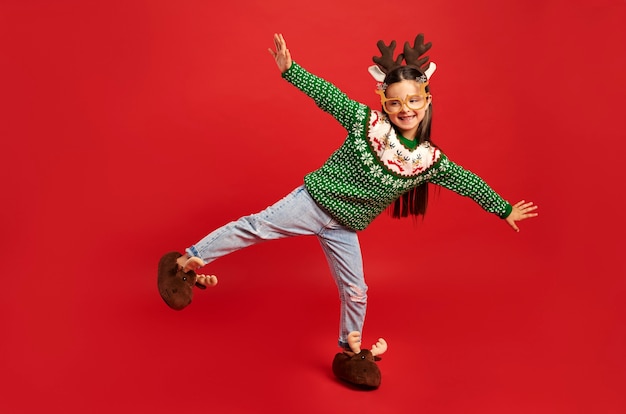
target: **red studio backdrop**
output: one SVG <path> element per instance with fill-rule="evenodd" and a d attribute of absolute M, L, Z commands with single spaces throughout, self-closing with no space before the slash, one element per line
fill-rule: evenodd
<path fill-rule="evenodd" d="M 626 269 L 624 257 L 623 181 L 626 9 L 624 0 L 443 1 L 394 3 L 366 0 L 298 2 L 281 0 L 228 2 L 144 0 L 82 1 L 4 0 L 0 1 L 0 81 L 2 294 L 0 301 L 0 413 L 54 412 L 249 413 L 622 413 L 626 412 Z M 203 269 L 221 279 L 216 288 L 196 292 L 193 305 L 178 313 L 167 308 L 156 291 L 156 262 L 164 252 L 183 249 L 224 223 L 268 206 L 301 183 L 304 174 L 320 166 L 346 136 L 339 125 L 281 77 L 268 51 L 275 31 L 283 33 L 295 61 L 365 104 L 376 106 L 375 83 L 367 71 L 379 40 L 411 40 L 421 31 L 434 46 L 428 54 L 439 66 L 431 82 L 434 99 L 433 139 L 451 159 L 478 174 L 509 201 L 530 200 L 539 205 L 540 217 L 520 223 L 519 234 L 472 202 L 447 190 L 433 191 L 426 219 L 415 222 L 380 216 L 360 235 L 370 299 L 363 340 L 369 345 L 382 335 L 390 349 L 379 364 L 384 378 L 378 391 L 364 393 L 335 381 L 329 368 L 336 349 L 339 299 L 315 238 L 288 239 L 261 244 L 223 258 Z"/>

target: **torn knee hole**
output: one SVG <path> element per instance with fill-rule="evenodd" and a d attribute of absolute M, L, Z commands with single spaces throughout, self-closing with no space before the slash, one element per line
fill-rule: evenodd
<path fill-rule="evenodd" d="M 352 285 L 349 285 L 351 291 L 349 293 L 349 297 L 352 302 L 360 302 L 365 303 L 367 300 L 367 293 L 366 295 L 367 288 L 361 288 L 355 285 L 350 284 Z"/>

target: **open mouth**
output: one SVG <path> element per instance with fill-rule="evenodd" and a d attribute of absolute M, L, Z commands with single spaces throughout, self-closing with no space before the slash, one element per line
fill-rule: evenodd
<path fill-rule="evenodd" d="M 404 116 L 398 116 L 398 119 L 404 122 L 413 120 L 416 116 L 414 115 L 406 115 Z"/>

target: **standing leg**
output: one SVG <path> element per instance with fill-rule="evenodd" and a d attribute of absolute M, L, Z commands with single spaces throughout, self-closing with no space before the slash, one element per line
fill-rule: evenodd
<path fill-rule="evenodd" d="M 348 348 L 348 333 L 355 331 L 362 332 L 367 306 L 367 286 L 365 282 L 361 252 L 357 232 L 333 221 L 330 225 L 325 228 L 318 236 L 328 262 L 330 270 L 337 285 L 340 301 L 340 314 L 339 347 Z"/>

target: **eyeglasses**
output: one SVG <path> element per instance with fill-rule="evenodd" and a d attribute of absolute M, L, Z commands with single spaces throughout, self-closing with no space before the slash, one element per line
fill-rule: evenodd
<path fill-rule="evenodd" d="M 414 111 L 420 110 L 427 106 L 430 94 L 425 92 L 425 83 L 420 94 L 407 95 L 405 99 L 402 99 L 397 97 L 387 98 L 385 95 L 385 91 L 381 90 L 376 91 L 380 96 L 382 106 L 385 112 L 389 114 L 395 114 L 401 112 L 405 106 Z"/>

